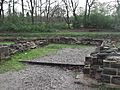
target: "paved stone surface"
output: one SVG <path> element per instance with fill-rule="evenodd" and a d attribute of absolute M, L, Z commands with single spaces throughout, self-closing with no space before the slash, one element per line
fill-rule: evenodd
<path fill-rule="evenodd" d="M 0 90 L 97 90 L 82 84 L 76 84 L 74 83 L 75 79 L 75 72 L 63 69 L 59 67 L 44 66 L 38 65 L 27 65 L 25 69 L 17 72 L 8 72 L 4 74 L 0 74 Z M 57 54 L 48 56 L 39 59 L 49 60 L 53 60 L 52 59 L 53 56 L 54 60 L 58 60 L 57 61 L 65 60 L 65 62 L 69 62 L 76 63 L 81 61 L 83 62 L 84 55 L 80 55 L 82 54 L 86 54 L 85 55 L 90 52 L 94 48 L 90 47 L 92 48 L 78 49 L 64 49 L 57 52 Z M 74 61 L 77 60 L 76 62 Z M 39 60 L 38 58 L 37 60 Z M 78 58 L 80 59 L 77 59 Z"/>

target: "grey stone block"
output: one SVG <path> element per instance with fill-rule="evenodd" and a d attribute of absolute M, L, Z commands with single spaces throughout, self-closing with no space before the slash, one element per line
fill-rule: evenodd
<path fill-rule="evenodd" d="M 116 68 L 120 69 L 120 63 L 111 63 L 111 68 Z"/>
<path fill-rule="evenodd" d="M 91 64 L 92 62 L 92 56 L 89 56 L 85 57 L 85 65 Z"/>
<path fill-rule="evenodd" d="M 120 85 L 120 76 L 113 76 L 112 78 L 112 82 L 113 84 L 117 84 Z"/>
<path fill-rule="evenodd" d="M 117 75 L 118 69 L 110 68 L 103 68 L 102 74 L 103 72 L 103 74 L 112 75 Z"/>
<path fill-rule="evenodd" d="M 111 83 L 111 77 L 109 75 L 101 74 L 101 81 L 104 83 Z"/>
<path fill-rule="evenodd" d="M 86 66 L 83 68 L 83 73 L 86 74 L 90 74 L 90 67 Z"/>

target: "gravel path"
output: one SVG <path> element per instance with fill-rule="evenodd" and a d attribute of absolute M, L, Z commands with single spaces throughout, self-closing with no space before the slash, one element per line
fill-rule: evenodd
<path fill-rule="evenodd" d="M 63 63 L 68 63 L 77 64 L 82 62 L 83 64 L 85 57 L 86 56 L 95 50 L 95 47 L 88 47 L 86 48 L 77 48 L 71 49 L 73 48 L 68 48 L 60 50 L 54 55 L 50 55 L 46 57 L 47 56 L 38 59 L 32 60 L 35 61 L 40 61 L 43 62 L 41 61 L 47 62 L 51 62 L 58 63 L 56 62 Z"/>
<path fill-rule="evenodd" d="M 27 65 L 25 70 L 21 70 L 17 72 L 9 72 L 4 74 L 0 74 L 0 90 L 96 90 L 94 89 L 89 87 L 81 84 L 76 84 L 74 83 L 75 79 L 75 72 L 67 70 L 65 70 L 59 67 L 44 66 L 36 65 Z M 90 48 L 78 49 L 63 49 L 57 52 L 57 54 L 48 56 L 41 58 L 40 59 L 41 60 L 56 60 L 62 62 L 68 62 L 72 63 L 83 62 L 84 57 L 84 53 L 86 55 L 92 51 L 93 51 L 94 48 L 92 47 L 88 47 Z M 36 59 L 36 60 L 40 60 L 38 59 Z M 74 61 L 75 60 L 77 61 Z"/>

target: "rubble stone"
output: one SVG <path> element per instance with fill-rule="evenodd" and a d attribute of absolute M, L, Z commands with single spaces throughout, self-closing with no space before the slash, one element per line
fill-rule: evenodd
<path fill-rule="evenodd" d="M 117 75 L 118 71 L 118 69 L 110 68 L 104 68 L 102 72 L 104 74 L 113 75 Z"/>
<path fill-rule="evenodd" d="M 101 74 L 101 79 L 103 83 L 111 83 L 111 79 L 110 75 Z"/>
<path fill-rule="evenodd" d="M 9 47 L 7 46 L 0 46 L 0 60 L 9 58 L 10 56 L 9 51 Z"/>
<path fill-rule="evenodd" d="M 115 84 L 120 85 L 120 76 L 113 76 L 112 79 L 112 83 Z"/>

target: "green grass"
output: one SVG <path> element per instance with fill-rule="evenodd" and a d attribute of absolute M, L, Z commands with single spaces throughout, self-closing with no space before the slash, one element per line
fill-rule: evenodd
<path fill-rule="evenodd" d="M 20 39 L 18 38 L 27 38 L 40 37 L 44 37 L 57 36 L 61 36 L 76 37 L 80 36 L 83 37 L 81 36 L 85 37 L 100 38 L 104 38 L 109 37 L 107 38 L 114 37 L 120 37 L 120 32 L 51 32 L 47 33 L 48 32 L 44 33 L 13 33 L 15 34 L 11 33 L 1 33 L 0 36 L 2 38 L 8 38 L 6 37 L 11 38 L 9 37 L 13 38 L 12 37 Z"/>
<path fill-rule="evenodd" d="M 15 44 L 14 42 L 0 42 L 0 46 L 2 44 L 8 45 Z"/>
<path fill-rule="evenodd" d="M 21 60 L 29 60 L 45 56 L 51 54 L 55 53 L 57 50 L 64 48 L 83 48 L 88 46 L 80 45 L 73 45 L 59 44 L 51 44 L 47 46 L 42 48 L 32 49 L 32 50 L 21 53 L 18 53 L 12 56 L 11 59 L 5 60 L 7 61 L 2 60 L 0 63 L 0 73 L 2 73 L 13 70 L 14 71 L 15 70 L 19 70 L 24 68 L 26 66 L 18 61 Z"/>

